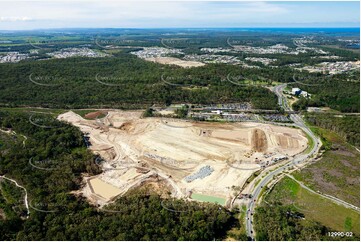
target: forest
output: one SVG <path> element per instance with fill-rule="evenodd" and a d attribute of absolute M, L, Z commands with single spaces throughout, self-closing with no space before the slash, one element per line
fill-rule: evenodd
<path fill-rule="evenodd" d="M 77 58 L 72 58 L 60 60 L 45 60 L 34 62 L 26 62 L 15 64 L 0 64 L 0 71 L 2 75 L 0 83 L 0 92 L 1 106 L 35 106 L 59 108 L 80 108 L 93 107 L 104 108 L 108 107 L 129 109 L 134 108 L 143 108 L 153 104 L 166 105 L 173 103 L 192 103 L 199 104 L 235 102 L 252 102 L 255 108 L 275 109 L 277 107 L 276 96 L 269 90 L 261 87 L 236 85 L 226 80 L 227 75 L 233 71 L 228 65 L 211 65 L 200 68 L 185 69 L 173 66 L 164 66 L 155 63 L 147 62 L 127 53 L 119 53 L 116 57 L 103 59 Z M 241 73 L 256 73 L 244 69 Z"/>
<path fill-rule="evenodd" d="M 312 125 L 316 126 L 335 132 L 347 142 L 357 147 L 361 146 L 360 145 L 360 117 L 355 115 L 341 116 L 334 114 L 321 114 L 323 113 L 317 114 L 313 113 L 311 114 L 309 113 L 305 116 L 307 121 Z"/>
<path fill-rule="evenodd" d="M 298 79 L 303 79 L 302 83 L 291 84 L 309 92 L 312 96 L 311 100 L 301 98 L 294 106 L 295 111 L 305 109 L 309 106 L 327 106 L 343 112 L 359 112 L 358 82 L 346 81 L 349 76 L 344 74 L 327 77 L 317 74 L 301 73 L 285 67 L 281 68 L 243 69 L 235 66 L 223 64 L 209 64 L 202 67 L 185 69 L 181 67 L 162 65 L 142 60 L 128 53 L 119 52 L 112 57 L 92 59 L 88 58 L 74 58 L 55 60 L 27 61 L 15 64 L 0 64 L 0 71 L 2 75 L 0 82 L 0 105 L 9 107 L 20 106 L 33 106 L 55 108 L 121 108 L 125 109 L 144 108 L 154 105 L 168 105 L 174 103 L 208 104 L 234 102 L 251 102 L 254 108 L 277 109 L 277 99 L 274 93 L 262 86 L 252 85 L 236 85 L 244 79 L 256 81 L 260 80 L 270 82 L 293 82 L 293 77 L 296 72 Z M 355 72 L 354 77 L 359 81 Z"/>
<path fill-rule="evenodd" d="M 303 215 L 297 211 L 293 206 L 287 206 L 280 204 L 274 203 L 271 210 L 268 206 L 261 206 L 257 208 L 254 216 L 255 222 L 255 229 L 257 232 L 257 240 L 264 241 L 287 241 L 285 240 L 299 241 L 330 240 L 330 238 L 326 236 L 327 228 L 316 222 L 312 221 L 302 221 Z"/>
<path fill-rule="evenodd" d="M 299 83 L 291 83 L 287 86 L 293 87 L 297 87 L 308 92 L 312 95 L 310 99 L 302 98 L 292 105 L 294 110 L 306 110 L 308 106 L 315 107 L 321 107 L 326 106 L 342 112 L 351 112 L 358 113 L 360 109 L 360 98 L 359 93 L 360 77 L 359 70 L 352 73 L 322 76 L 321 74 L 315 75 L 307 75 L 303 76 L 299 74 L 296 75 L 296 79 Z"/>

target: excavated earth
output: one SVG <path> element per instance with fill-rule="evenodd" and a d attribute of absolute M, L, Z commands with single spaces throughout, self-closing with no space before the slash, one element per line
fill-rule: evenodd
<path fill-rule="evenodd" d="M 279 159 L 287 159 L 301 152 L 307 148 L 307 139 L 299 129 L 250 122 L 232 123 L 193 122 L 184 120 L 163 118 L 142 118 L 142 111 L 124 111 L 114 110 L 107 113 L 106 117 L 88 121 L 72 111 L 59 115 L 58 119 L 76 125 L 89 139 L 89 149 L 102 158 L 96 161 L 103 168 L 103 173 L 95 177 L 85 177 L 86 186 L 81 191 L 91 202 L 101 205 L 107 204 L 125 193 L 130 189 L 149 183 L 163 183 L 175 198 L 189 198 L 192 193 L 221 197 L 229 201 L 234 195 L 233 186 L 242 187 L 251 174 L 263 167 L 274 164 Z M 195 174 L 204 166 L 208 166 L 213 170 L 210 175 L 187 182 L 185 177 Z"/>

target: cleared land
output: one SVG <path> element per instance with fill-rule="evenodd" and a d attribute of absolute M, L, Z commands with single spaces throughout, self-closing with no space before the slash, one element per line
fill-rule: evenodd
<path fill-rule="evenodd" d="M 172 57 L 153 57 L 151 58 L 145 58 L 145 60 L 154 62 L 162 64 L 175 65 L 177 65 L 183 67 L 197 67 L 204 66 L 205 64 L 200 62 L 194 61 L 190 61 L 182 60 L 178 58 Z"/>
<path fill-rule="evenodd" d="M 72 111 L 58 115 L 58 119 L 66 121 L 78 127 L 89 137 L 90 149 L 104 159 L 98 160 L 104 172 L 96 178 L 118 189 L 109 191 L 104 186 L 100 189 L 92 188 L 92 183 L 88 182 L 83 193 L 91 200 L 99 204 L 104 204 L 125 193 L 131 189 L 149 182 L 164 182 L 174 197 L 183 198 L 190 197 L 190 193 L 215 196 L 229 201 L 233 195 L 233 186 L 242 186 L 249 177 L 263 166 L 272 165 L 277 158 L 287 158 L 303 151 L 307 146 L 307 139 L 300 130 L 286 127 L 255 123 L 231 123 L 227 124 L 203 122 L 191 122 L 183 120 L 155 118 L 141 118 L 142 111 L 115 111 L 109 111 L 106 117 L 94 120 L 87 120 Z M 197 174 L 202 177 L 189 182 L 185 181 L 185 177 Z M 207 171 L 203 170 L 207 166 L 211 168 Z"/>

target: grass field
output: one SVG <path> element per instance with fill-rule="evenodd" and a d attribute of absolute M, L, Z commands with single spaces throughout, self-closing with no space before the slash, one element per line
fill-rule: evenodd
<path fill-rule="evenodd" d="M 223 198 L 218 197 L 210 196 L 199 194 L 193 193 L 191 196 L 191 198 L 198 201 L 214 203 L 222 205 L 225 205 L 226 200 Z"/>
<path fill-rule="evenodd" d="M 312 128 L 312 130 L 322 137 L 323 146 L 327 149 L 320 160 L 293 174 L 296 179 L 301 181 L 314 190 L 337 197 L 359 207 L 360 199 L 360 189 L 359 178 L 360 170 L 359 166 L 360 160 L 359 152 L 350 145 L 342 140 L 336 133 L 320 128 Z"/>
<path fill-rule="evenodd" d="M 292 205 L 301 213 L 305 216 L 305 221 L 312 220 L 316 221 L 327 227 L 332 231 L 345 232 L 352 232 L 359 237 L 360 233 L 360 214 L 353 210 L 337 204 L 316 194 L 312 193 L 301 187 L 298 183 L 287 177 L 274 187 L 273 191 L 265 197 L 267 202 L 280 202 L 286 205 Z"/>

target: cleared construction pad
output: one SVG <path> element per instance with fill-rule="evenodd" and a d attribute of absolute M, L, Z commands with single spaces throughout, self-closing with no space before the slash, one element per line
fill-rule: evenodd
<path fill-rule="evenodd" d="M 151 58 L 147 58 L 144 60 L 155 62 L 162 64 L 175 65 L 187 68 L 188 67 L 197 67 L 204 66 L 205 64 L 200 62 L 194 61 L 180 60 L 182 59 L 171 57 L 155 57 Z"/>
<path fill-rule="evenodd" d="M 282 159 L 286 159 L 302 151 L 307 148 L 307 139 L 301 131 L 297 129 L 257 123 L 228 123 L 192 122 L 183 120 L 154 118 L 141 118 L 142 112 L 138 111 L 108 111 L 107 116 L 101 119 L 87 120 L 71 111 L 60 115 L 58 119 L 68 122 L 78 127 L 89 137 L 90 149 L 103 158 L 101 165 L 104 171 L 97 179 L 87 183 L 82 193 L 95 203 L 106 204 L 131 189 L 149 182 L 157 182 L 167 184 L 168 189 L 175 198 L 188 197 L 192 194 L 210 195 L 227 200 L 230 200 L 234 192 L 233 186 L 241 187 L 252 174 L 263 167 L 271 165 Z"/>

